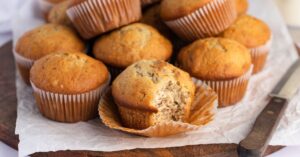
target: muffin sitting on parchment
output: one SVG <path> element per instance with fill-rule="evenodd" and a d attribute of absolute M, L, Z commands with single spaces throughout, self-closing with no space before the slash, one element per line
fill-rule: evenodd
<path fill-rule="evenodd" d="M 35 61 L 48 54 L 61 51 L 66 51 L 70 52 L 77 51 L 82 52 L 86 49 L 83 41 L 79 37 L 74 30 L 68 27 L 62 25 L 54 24 L 46 24 L 27 32 L 21 36 L 17 42 L 14 52 L 15 59 L 21 75 L 24 81 L 29 85 L 29 71 L 32 65 Z"/>
<path fill-rule="evenodd" d="M 73 27 L 72 23 L 66 13 L 67 8 L 72 4 L 72 0 L 66 0 L 66 1 L 56 4 L 50 11 L 47 18 L 47 21 L 51 23 L 59 24 Z"/>
<path fill-rule="evenodd" d="M 195 90 L 195 86 L 189 74 L 177 68 L 166 62 L 158 60 L 143 60 L 133 64 L 120 74 L 112 84 L 112 94 L 116 104 L 117 104 L 122 120 L 124 126 L 137 129 L 144 129 L 159 123 L 171 121 L 175 121 L 186 122 L 188 119 L 191 106 L 194 98 Z"/>
<path fill-rule="evenodd" d="M 80 53 L 64 51 L 65 52 L 53 53 L 48 55 L 35 62 L 30 72 L 30 80 L 34 91 L 34 95 L 39 109 L 42 114 L 49 119 L 61 122 L 74 122 L 90 120 L 97 116 L 97 108 L 102 92 L 107 86 L 109 83 L 110 78 L 108 70 L 103 63 L 92 58 L 82 53 Z"/>
<path fill-rule="evenodd" d="M 171 57 L 172 51 L 172 45 L 169 40 L 164 37 L 155 29 L 151 26 L 139 23 L 135 23 L 121 28 L 121 29 L 116 30 L 109 34 L 101 37 L 97 40 L 94 46 L 93 53 L 97 59 L 102 61 L 109 66 L 113 76 L 117 75 L 121 70 L 132 64 L 137 61 L 144 59 L 155 59 L 167 61 Z"/>
<path fill-rule="evenodd" d="M 220 35 L 222 37 L 238 41 L 249 49 L 250 49 L 251 56 L 252 58 L 252 62 L 254 66 L 253 73 L 257 73 L 263 70 L 265 64 L 267 59 L 267 57 L 271 47 L 272 37 L 272 33 L 270 29 L 267 24 L 266 24 L 262 21 L 256 18 L 249 15 L 243 15 L 238 18 L 236 22 Z"/>
<path fill-rule="evenodd" d="M 178 56 L 178 63 L 179 67 L 188 72 L 193 76 L 195 81 L 201 80 L 214 89 L 218 93 L 219 101 L 219 107 L 223 107 L 235 104 L 243 98 L 247 88 L 248 82 L 251 76 L 252 69 L 251 64 L 251 57 L 249 51 L 246 47 L 239 43 L 233 40 L 222 38 L 206 38 L 208 39 L 198 40 L 190 45 L 182 49 Z"/>

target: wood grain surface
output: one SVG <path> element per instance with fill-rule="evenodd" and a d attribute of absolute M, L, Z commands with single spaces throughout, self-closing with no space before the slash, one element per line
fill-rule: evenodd
<path fill-rule="evenodd" d="M 237 157 L 236 144 L 213 144 L 211 145 L 202 145 L 179 147 L 170 148 L 152 149 L 137 149 L 128 151 L 108 152 L 79 151 L 68 151 L 50 152 L 36 153 L 30 156 L 35 157 L 129 157 L 133 156 L 144 157 L 156 157 L 154 156 L 163 157 L 205 157 Z M 14 134 L 16 118 L 16 110 L 17 102 L 16 98 L 15 79 L 15 66 L 13 58 L 12 50 L 12 46 L 11 42 L 0 48 L 0 90 L 0 140 L 4 142 L 17 150 L 18 141 L 18 137 Z M 282 148 L 282 146 L 277 146 L 273 147 L 269 147 L 266 154 L 272 153 Z"/>

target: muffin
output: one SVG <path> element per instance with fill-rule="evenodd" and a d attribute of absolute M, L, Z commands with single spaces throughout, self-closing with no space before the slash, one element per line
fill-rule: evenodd
<path fill-rule="evenodd" d="M 201 38 L 214 36 L 219 34 L 231 25 L 235 20 L 237 16 L 234 0 L 183 0 L 163 0 L 161 4 L 161 17 L 170 28 L 181 37 L 184 39 L 191 41 Z"/>
<path fill-rule="evenodd" d="M 53 6 L 61 2 L 65 1 L 67 0 L 38 0 L 38 3 L 39 7 L 44 15 L 46 18 L 47 16 L 47 15 Z"/>
<path fill-rule="evenodd" d="M 88 39 L 117 28 L 137 21 L 141 18 L 141 4 L 140 0 L 74 0 L 74 2 L 67 10 L 67 14 L 70 19 L 83 38 Z"/>
<path fill-rule="evenodd" d="M 29 85 L 29 71 L 34 61 L 39 59 L 44 56 L 50 53 L 61 51 L 78 51 L 83 52 L 85 49 L 85 45 L 84 43 L 73 30 L 68 27 L 60 25 L 54 24 L 46 24 L 27 32 L 21 36 L 17 42 L 14 52 L 15 59 L 21 75 L 24 81 Z"/>
<path fill-rule="evenodd" d="M 72 0 L 67 0 L 60 3 L 59 3 L 52 8 L 49 13 L 47 19 L 49 23 L 59 24 L 63 25 L 70 26 L 72 27 L 72 23 L 68 17 L 66 13 L 67 8 L 72 4 Z"/>
<path fill-rule="evenodd" d="M 236 2 L 236 7 L 238 16 L 240 16 L 246 14 L 246 13 L 248 9 L 249 3 L 248 5 L 248 0 L 235 0 Z"/>
<path fill-rule="evenodd" d="M 263 68 L 265 64 L 271 45 L 271 38 L 272 34 L 267 24 L 266 24 L 262 21 L 254 17 L 247 15 L 243 15 L 238 18 L 236 22 L 220 35 L 222 37 L 238 41 L 249 49 L 250 49 L 251 56 L 252 58 L 252 62 L 254 66 L 253 73 L 257 73 L 261 71 Z"/>
<path fill-rule="evenodd" d="M 247 85 L 252 72 L 251 61 L 251 57 L 249 51 L 246 47 L 239 43 L 233 40 L 222 38 L 206 38 L 208 39 L 198 40 L 190 45 L 182 49 L 178 56 L 178 66 L 184 70 L 190 73 L 195 79 L 195 81 L 200 80 L 204 82 L 210 86 L 218 93 L 219 101 L 219 107 L 223 107 L 235 104 L 242 99 L 246 91 Z"/>
<path fill-rule="evenodd" d="M 166 62 L 158 60 L 141 60 L 141 61 L 134 63 L 121 73 L 112 84 L 112 95 L 116 104 L 117 104 L 122 121 L 124 126 L 136 129 L 144 129 L 163 122 L 174 121 L 184 122 L 188 120 L 189 114 L 195 91 L 195 86 L 190 77 L 189 74 L 177 68 Z"/>
<path fill-rule="evenodd" d="M 36 61 L 32 67 L 30 73 L 30 78 L 38 108 L 43 115 L 48 118 L 55 121 L 72 123 L 74 122 L 90 120 L 97 116 L 97 107 L 102 92 L 109 83 L 109 72 L 103 63 L 92 58 L 82 53 L 63 51 L 65 52 L 53 53 L 48 55 Z"/>
<path fill-rule="evenodd" d="M 141 0 L 141 2 L 142 6 L 146 6 L 150 5 L 154 3 L 160 2 L 162 0 Z"/>
<path fill-rule="evenodd" d="M 124 69 L 135 62 L 144 59 L 155 59 L 167 61 L 171 57 L 172 51 L 172 44 L 155 29 L 153 27 L 143 24 L 139 23 L 135 23 L 121 28 L 101 37 L 96 41 L 93 49 L 93 53 L 96 58 L 102 61 L 106 64 L 110 66 L 111 71 L 114 73 L 113 76 L 115 76 Z"/>

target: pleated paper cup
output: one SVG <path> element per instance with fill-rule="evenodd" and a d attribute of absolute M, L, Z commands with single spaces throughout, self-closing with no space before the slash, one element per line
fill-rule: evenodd
<path fill-rule="evenodd" d="M 213 120 L 218 105 L 217 94 L 209 87 L 202 82 L 197 82 L 197 88 L 194 101 L 191 107 L 191 111 L 189 121 L 189 123 L 179 122 L 168 122 L 160 123 L 142 130 L 135 129 L 124 127 L 122 124 L 117 105 L 114 102 L 111 93 L 111 89 L 107 90 L 101 99 L 99 103 L 99 113 L 100 117 L 105 125 L 110 128 L 132 134 L 149 137 L 162 137 L 186 132 L 196 130 L 207 124 Z"/>
<path fill-rule="evenodd" d="M 270 38 L 270 40 L 265 44 L 255 48 L 251 48 L 250 50 L 252 61 L 253 66 L 254 64 L 253 73 L 254 74 L 255 74 L 259 72 L 264 68 L 268 55 L 269 51 L 270 51 L 272 42 L 272 38 Z"/>
<path fill-rule="evenodd" d="M 97 113 L 98 103 L 102 95 L 104 90 L 108 87 L 110 81 L 110 77 L 107 82 L 96 89 L 92 90 L 88 92 L 76 94 L 66 94 L 50 92 L 39 88 L 32 82 L 31 83 L 36 101 L 36 103 L 42 115 L 52 120 L 60 122 L 73 123 L 81 121 L 86 121 L 97 117 Z"/>
<path fill-rule="evenodd" d="M 211 0 L 210 2 L 192 13 L 183 17 L 174 20 L 166 21 L 165 22 L 177 35 L 186 40 L 193 41 L 202 38 L 215 36 L 222 32 L 226 29 L 234 22 L 237 17 L 237 13 L 235 7 L 235 0 Z"/>
<path fill-rule="evenodd" d="M 248 83 L 251 77 L 253 69 L 253 64 L 245 74 L 240 77 L 234 79 L 228 80 L 200 80 L 196 78 L 192 78 L 195 83 L 202 82 L 206 83 L 209 86 L 218 94 L 219 107 L 225 107 L 233 105 L 238 102 L 243 98 L 245 94 L 247 89 Z"/>
<path fill-rule="evenodd" d="M 111 30 L 128 24 L 139 20 L 142 16 L 141 9 L 141 4 L 140 0 L 86 0 L 67 9 L 67 14 L 70 19 L 83 38 L 88 39 L 94 37 L 103 33 Z"/>
<path fill-rule="evenodd" d="M 156 3 L 162 0 L 141 0 L 142 6 L 144 7 L 150 5 L 154 3 Z"/>
<path fill-rule="evenodd" d="M 16 62 L 16 64 L 19 70 L 22 80 L 28 85 L 30 85 L 29 77 L 30 71 L 31 68 L 34 63 L 34 60 L 29 59 L 22 56 L 13 50 L 14 57 Z"/>

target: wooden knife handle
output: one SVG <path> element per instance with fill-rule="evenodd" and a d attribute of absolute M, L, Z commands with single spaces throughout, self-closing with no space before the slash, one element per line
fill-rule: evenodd
<path fill-rule="evenodd" d="M 274 97 L 273 97 L 268 104 L 260 114 L 256 120 L 252 130 L 245 139 L 241 141 L 238 147 L 238 153 L 239 157 L 261 157 L 264 153 L 274 132 L 276 129 L 287 105 L 287 100 L 282 98 Z"/>

